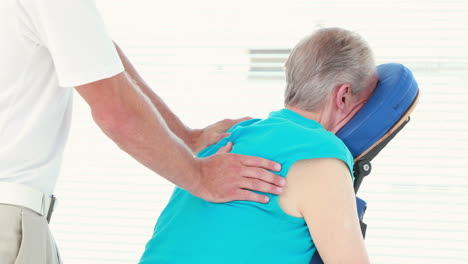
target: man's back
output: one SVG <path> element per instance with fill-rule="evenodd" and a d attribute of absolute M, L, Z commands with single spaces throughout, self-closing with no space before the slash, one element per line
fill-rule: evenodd
<path fill-rule="evenodd" d="M 220 204 L 210 203 L 195 197 L 183 189 L 177 187 L 168 205 L 158 220 L 153 237 L 148 243 L 146 250 L 141 260 L 141 264 L 152 263 L 308 263 L 315 249 L 304 219 L 288 215 L 279 207 L 278 196 L 270 195 L 270 202 L 266 204 L 238 201 Z M 331 133 L 326 131 L 319 123 L 301 116 L 287 109 L 272 113 L 266 120 L 250 120 L 232 128 L 230 137 L 202 151 L 198 156 L 203 157 L 213 154 L 229 141 L 235 143 L 232 152 L 242 154 L 264 157 L 281 163 L 284 168 L 278 173 L 285 178 L 290 168 L 297 160 L 328 157 L 342 159 L 351 169 L 352 157 L 342 142 Z"/>

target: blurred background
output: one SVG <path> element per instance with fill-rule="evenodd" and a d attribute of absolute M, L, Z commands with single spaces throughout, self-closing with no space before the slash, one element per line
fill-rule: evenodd
<path fill-rule="evenodd" d="M 265 118 L 269 112 L 282 108 L 285 83 L 282 67 L 289 50 L 301 39 L 321 27 L 338 26 L 358 32 L 366 39 L 374 50 L 377 63 L 400 62 L 412 69 L 420 87 L 421 98 L 410 123 L 380 154 L 373 162 L 373 172 L 364 181 L 358 195 L 369 202 L 365 219 L 368 225 L 366 242 L 372 263 L 468 263 L 468 88 L 468 2 L 453 0 L 397 1 L 369 0 L 341 1 L 257 0 L 195 0 L 95 0 L 111 35 L 124 51 L 144 78 L 186 124 L 193 128 L 201 128 L 224 118 L 252 117 Z M 154 224 L 172 192 L 173 185 L 142 166 L 116 147 L 93 122 L 87 104 L 76 94 L 71 134 L 56 192 L 60 201 L 51 225 L 65 263 L 106 264 L 137 263 L 153 230 Z"/>

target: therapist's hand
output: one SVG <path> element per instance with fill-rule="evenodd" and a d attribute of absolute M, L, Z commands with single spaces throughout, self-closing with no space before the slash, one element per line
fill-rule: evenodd
<path fill-rule="evenodd" d="M 252 192 L 256 191 L 275 194 L 281 194 L 285 183 L 285 179 L 269 171 L 279 171 L 281 168 L 280 164 L 262 158 L 228 153 L 232 147 L 232 143 L 229 143 L 219 150 L 217 154 L 199 160 L 200 170 L 200 176 L 190 193 L 207 201 L 218 203 L 227 202 L 235 200 L 243 200 L 267 203 L 269 200 L 268 196 Z"/>
<path fill-rule="evenodd" d="M 194 129 L 190 131 L 190 142 L 187 144 L 194 153 L 198 153 L 205 148 L 216 143 L 230 134 L 225 132 L 235 125 L 241 122 L 251 119 L 250 117 L 243 117 L 245 118 L 233 119 L 225 119 L 208 126 L 203 129 Z"/>

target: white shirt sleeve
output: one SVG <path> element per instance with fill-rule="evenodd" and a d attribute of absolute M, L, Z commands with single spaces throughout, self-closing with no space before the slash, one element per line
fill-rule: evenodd
<path fill-rule="evenodd" d="M 65 87 L 82 85 L 114 76 L 124 70 L 122 63 L 111 39 L 107 32 L 103 21 L 97 9 L 93 0 L 25 0 L 29 5 L 24 6 L 34 26 L 34 30 L 39 40 L 49 51 L 53 60 L 58 78 L 59 85 Z"/>

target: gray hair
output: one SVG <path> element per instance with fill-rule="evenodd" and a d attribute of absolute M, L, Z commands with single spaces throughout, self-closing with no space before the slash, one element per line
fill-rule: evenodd
<path fill-rule="evenodd" d="M 338 28 L 325 28 L 319 30 L 310 36 L 298 43 L 289 56 L 285 64 L 287 85 L 285 93 L 285 105 L 293 105 L 307 111 L 316 110 L 322 106 L 326 99 L 332 92 L 334 88 L 343 83 L 350 83 L 352 94 L 358 94 L 369 86 L 371 76 L 375 71 L 375 65 L 372 52 L 366 41 L 354 32 Z"/>

